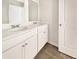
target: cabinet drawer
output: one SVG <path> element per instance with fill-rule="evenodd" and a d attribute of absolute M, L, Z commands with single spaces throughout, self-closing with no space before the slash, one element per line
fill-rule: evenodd
<path fill-rule="evenodd" d="M 38 29 L 38 33 L 43 32 L 49 31 L 48 30 L 48 25 L 41 25 L 43 26 L 39 26 Z"/>

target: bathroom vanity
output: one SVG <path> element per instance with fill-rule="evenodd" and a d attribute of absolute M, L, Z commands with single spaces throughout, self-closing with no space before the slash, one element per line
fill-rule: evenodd
<path fill-rule="evenodd" d="M 14 33 L 12 30 L 13 33 L 9 34 L 11 35 L 4 36 L 4 33 L 3 36 L 3 50 L 2 48 L 3 52 L 3 59 L 34 59 L 34 58 L 38 53 L 44 46 L 48 41 L 48 25 L 46 24 L 41 24 L 43 25 L 39 25 L 33 26 L 33 25 L 27 28 L 24 28 L 16 31 L 15 29 Z"/>

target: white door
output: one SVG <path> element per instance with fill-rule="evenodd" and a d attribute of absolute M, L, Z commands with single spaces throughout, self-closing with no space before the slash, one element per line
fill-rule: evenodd
<path fill-rule="evenodd" d="M 60 0 L 59 3 L 59 51 L 60 51 L 66 54 L 76 58 L 76 39 L 77 41 L 76 35 L 76 30 L 77 32 L 76 28 L 77 30 L 76 25 L 76 19 L 77 21 L 76 16 L 76 0 Z"/>
<path fill-rule="evenodd" d="M 32 37 L 28 39 L 29 40 L 25 42 L 25 59 L 34 59 L 35 55 L 36 57 L 37 51 L 37 35 L 33 36 Z"/>

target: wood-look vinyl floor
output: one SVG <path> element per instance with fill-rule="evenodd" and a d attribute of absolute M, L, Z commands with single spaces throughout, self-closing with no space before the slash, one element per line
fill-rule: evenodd
<path fill-rule="evenodd" d="M 53 46 L 52 45 L 47 43 L 43 48 L 37 55 L 34 59 L 76 59 L 74 58 L 73 58 L 64 54 L 60 52 L 59 52 L 57 47 Z"/>

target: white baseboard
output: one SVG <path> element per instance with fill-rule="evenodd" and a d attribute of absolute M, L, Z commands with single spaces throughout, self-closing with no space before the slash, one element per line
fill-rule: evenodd
<path fill-rule="evenodd" d="M 50 41 L 47 42 L 50 43 L 50 44 L 55 46 L 58 47 L 58 44 L 54 42 Z"/>
<path fill-rule="evenodd" d="M 59 51 L 64 53 L 75 58 L 77 58 L 77 56 L 76 49 L 70 49 L 66 47 L 63 47 L 59 49 Z"/>

